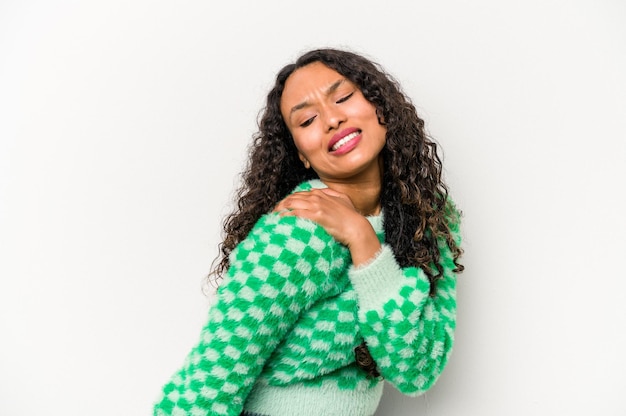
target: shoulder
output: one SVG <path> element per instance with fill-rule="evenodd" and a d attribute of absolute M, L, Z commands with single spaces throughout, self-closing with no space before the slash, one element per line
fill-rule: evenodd
<path fill-rule="evenodd" d="M 326 243 L 331 242 L 332 238 L 325 230 L 322 226 L 311 220 L 293 216 L 282 216 L 274 212 L 270 212 L 262 216 L 257 222 L 249 234 L 254 235 L 262 235 L 267 234 L 266 239 L 272 236 L 276 239 L 283 237 L 306 241 L 307 242 L 318 239 Z M 308 191 L 312 189 L 319 189 L 327 187 L 324 183 L 318 179 L 314 179 L 298 184 L 291 193 Z"/>
<path fill-rule="evenodd" d="M 249 237 L 260 240 L 267 243 L 280 244 L 286 244 L 290 241 L 298 241 L 308 245 L 319 251 L 325 246 L 334 241 L 332 237 L 328 234 L 322 226 L 313 221 L 306 219 L 293 216 L 282 216 L 277 213 L 269 213 L 262 216 L 250 232 Z"/>
<path fill-rule="evenodd" d="M 269 212 L 259 218 L 244 240 L 235 248 L 237 252 L 252 250 L 259 245 L 268 245 L 291 248 L 296 253 L 306 252 L 312 255 L 311 251 L 321 253 L 324 249 L 338 244 L 328 232 L 319 224 L 311 220 L 294 216 L 283 216 L 275 212 Z M 292 192 L 305 191 L 326 186 L 319 180 L 312 180 L 301 183 Z"/>
<path fill-rule="evenodd" d="M 293 193 L 298 192 L 309 191 L 312 189 L 320 189 L 327 188 L 327 187 L 321 180 L 317 179 L 312 179 L 301 183 L 297 186 L 296 186 L 292 192 Z"/>

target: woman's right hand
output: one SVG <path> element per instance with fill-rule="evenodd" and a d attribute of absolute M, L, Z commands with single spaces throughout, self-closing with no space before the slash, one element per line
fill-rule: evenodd
<path fill-rule="evenodd" d="M 368 220 L 356 210 L 350 198 L 346 194 L 327 188 L 293 193 L 285 198 L 276 205 L 273 211 L 285 216 L 295 216 L 309 219 L 321 225 L 334 239 L 348 247 L 351 253 L 352 261 L 355 266 L 366 263 L 372 259 L 379 251 L 381 246 L 376 234 Z"/>

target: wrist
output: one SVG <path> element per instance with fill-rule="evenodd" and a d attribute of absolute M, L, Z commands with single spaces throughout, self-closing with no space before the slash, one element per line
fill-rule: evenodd
<path fill-rule="evenodd" d="M 367 263 L 372 260 L 381 249 L 381 245 L 375 232 L 368 220 L 364 217 L 360 215 L 360 219 L 355 224 L 355 226 L 347 245 L 351 255 L 353 265 L 356 267 Z"/>

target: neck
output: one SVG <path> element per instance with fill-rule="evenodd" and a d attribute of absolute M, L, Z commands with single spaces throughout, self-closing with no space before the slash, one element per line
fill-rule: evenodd
<path fill-rule="evenodd" d="M 381 195 L 381 179 L 379 177 L 371 180 L 367 180 L 356 182 L 348 182 L 332 181 L 322 180 L 329 188 L 347 195 L 352 202 L 355 208 L 360 214 L 365 216 L 378 215 L 381 209 L 380 197 Z"/>
<path fill-rule="evenodd" d="M 378 155 L 380 156 L 359 173 L 344 179 L 330 178 L 325 178 L 320 176 L 320 180 L 331 189 L 345 194 L 349 197 L 355 208 L 361 215 L 368 216 L 380 214 L 381 208 L 381 200 L 382 179 L 384 168 L 382 155 Z"/>

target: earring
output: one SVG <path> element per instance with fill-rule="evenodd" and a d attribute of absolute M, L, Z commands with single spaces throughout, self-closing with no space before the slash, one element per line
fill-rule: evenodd
<path fill-rule="evenodd" d="M 303 162 L 306 169 L 309 169 L 310 167 L 310 163 L 309 161 L 305 159 Z"/>

